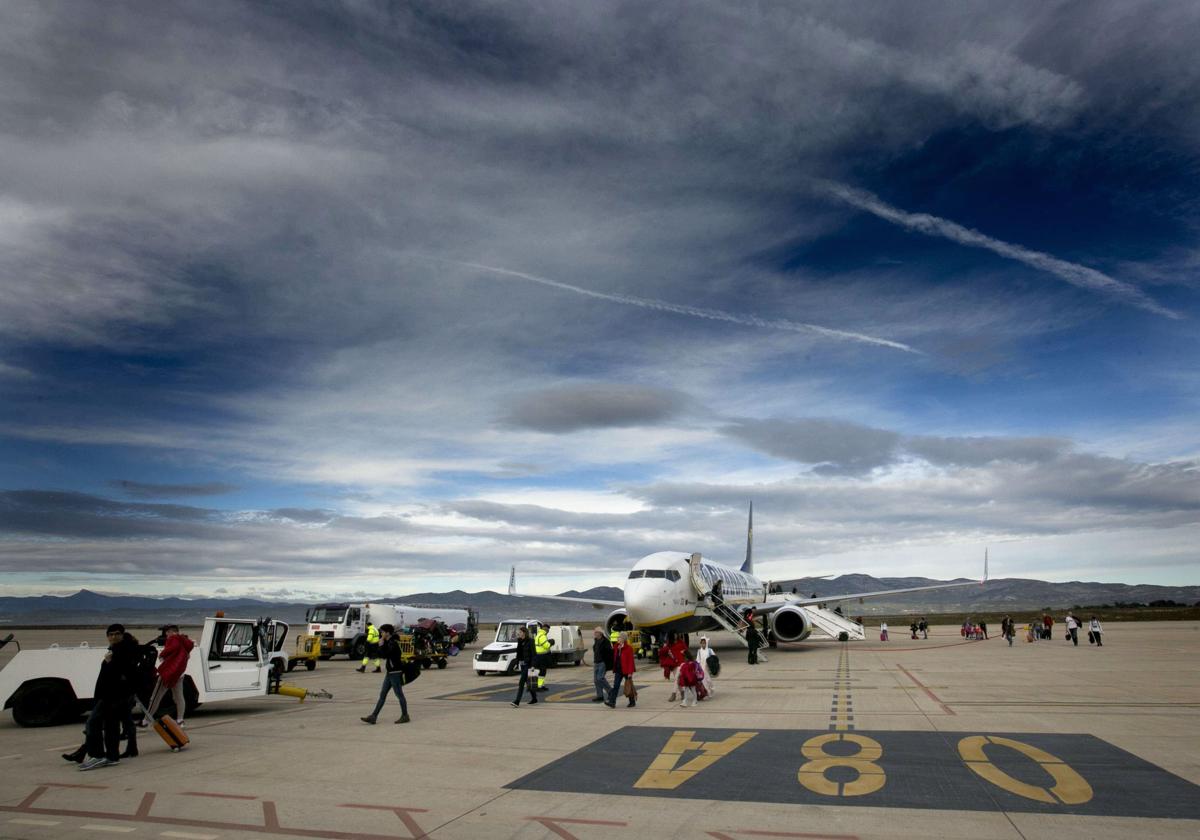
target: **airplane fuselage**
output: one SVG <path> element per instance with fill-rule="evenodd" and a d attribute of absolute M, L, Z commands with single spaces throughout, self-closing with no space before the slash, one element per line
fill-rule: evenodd
<path fill-rule="evenodd" d="M 720 625 L 709 615 L 691 578 L 688 553 L 680 551 L 666 551 L 648 555 L 637 562 L 628 576 L 624 590 L 624 605 L 629 618 L 636 627 L 655 632 L 692 632 L 720 629 Z M 711 587 L 720 581 L 723 599 L 732 606 L 760 603 L 766 598 L 766 585 L 753 574 L 702 559 L 700 574 Z M 701 614 L 697 614 L 697 605 L 702 608 Z"/>

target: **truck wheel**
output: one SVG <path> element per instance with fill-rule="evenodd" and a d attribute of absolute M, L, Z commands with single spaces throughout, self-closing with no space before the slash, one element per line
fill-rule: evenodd
<path fill-rule="evenodd" d="M 439 659 L 437 662 L 437 666 L 439 670 L 445 669 L 447 666 L 447 659 Z"/>
<path fill-rule="evenodd" d="M 305 662 L 305 666 L 308 671 L 312 671 L 316 669 L 317 664 L 315 660 L 309 659 Z"/>
<path fill-rule="evenodd" d="M 478 676 L 482 677 L 486 675 L 486 672 L 483 670 L 478 670 L 477 668 L 476 672 Z"/>
<path fill-rule="evenodd" d="M 366 656 L 366 642 L 365 637 L 358 637 L 353 642 L 349 651 L 349 658 L 352 660 L 360 660 Z"/>
<path fill-rule="evenodd" d="M 574 666 L 580 666 L 582 663 L 582 659 L 575 659 L 573 663 Z"/>
<path fill-rule="evenodd" d="M 289 659 L 287 663 L 286 669 L 289 673 L 293 671 L 297 662 L 293 659 Z"/>
<path fill-rule="evenodd" d="M 428 670 L 432 664 L 429 659 L 422 659 L 421 662 L 421 666 L 423 670 Z"/>
<path fill-rule="evenodd" d="M 273 659 L 271 666 L 272 673 L 275 679 L 281 679 L 285 669 L 289 670 L 281 659 Z"/>
<path fill-rule="evenodd" d="M 74 706 L 74 696 L 69 686 L 60 680 L 45 680 L 27 684 L 17 691 L 12 704 L 14 721 L 18 724 L 27 727 L 36 727 L 51 726 L 63 721 Z"/>

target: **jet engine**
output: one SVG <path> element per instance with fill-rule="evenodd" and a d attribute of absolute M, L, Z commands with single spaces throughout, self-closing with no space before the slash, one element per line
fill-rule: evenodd
<path fill-rule="evenodd" d="M 776 610 L 770 617 L 770 629 L 777 640 L 783 642 L 797 642 L 802 641 L 810 635 L 813 628 L 812 624 L 803 610 L 793 606 L 787 606 Z"/>
<path fill-rule="evenodd" d="M 628 619 L 627 612 L 623 607 L 610 613 L 606 620 L 604 625 L 606 633 L 611 634 L 614 630 L 621 631 L 625 630 L 625 624 Z"/>

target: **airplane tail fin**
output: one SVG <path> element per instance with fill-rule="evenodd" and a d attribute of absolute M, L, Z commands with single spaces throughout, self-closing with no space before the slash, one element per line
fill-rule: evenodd
<path fill-rule="evenodd" d="M 749 511 L 745 560 L 740 571 L 753 575 L 752 545 L 753 527 L 753 504 L 751 500 Z"/>
<path fill-rule="evenodd" d="M 515 570 L 515 565 L 510 568 L 510 577 L 508 587 L 508 594 L 511 596 L 516 595 Z"/>
<path fill-rule="evenodd" d="M 983 577 L 981 581 L 981 585 L 985 584 L 988 579 L 988 550 L 985 546 L 985 555 L 984 562 Z"/>

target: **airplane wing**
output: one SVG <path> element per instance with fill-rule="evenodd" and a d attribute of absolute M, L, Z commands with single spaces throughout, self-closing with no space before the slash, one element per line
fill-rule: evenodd
<path fill-rule="evenodd" d="M 768 614 L 785 606 L 811 606 L 822 604 L 838 603 L 907 593 L 985 584 L 988 577 L 988 562 L 986 549 L 985 554 L 983 578 L 979 581 L 965 580 L 926 586 L 818 597 L 796 597 L 775 601 L 767 601 L 760 604 L 751 605 L 757 614 Z"/>
<path fill-rule="evenodd" d="M 516 597 L 526 597 L 568 602 L 588 604 L 597 609 L 625 607 L 624 601 L 615 601 L 564 596 L 530 595 L 521 594 L 516 591 L 515 566 L 510 569 L 510 579 L 508 589 L 508 595 Z"/>

